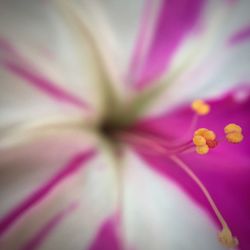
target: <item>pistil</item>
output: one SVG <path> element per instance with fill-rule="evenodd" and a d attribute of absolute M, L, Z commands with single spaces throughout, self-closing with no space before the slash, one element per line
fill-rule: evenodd
<path fill-rule="evenodd" d="M 232 235 L 231 229 L 229 228 L 228 224 L 222 215 L 222 214 L 218 208 L 211 195 L 205 186 L 195 173 L 191 169 L 187 164 L 180 159 L 178 155 L 182 153 L 187 152 L 191 148 L 195 148 L 191 141 L 175 147 L 170 148 L 170 147 L 167 148 L 160 144 L 158 140 L 154 140 L 150 137 L 149 139 L 145 134 L 142 138 L 142 135 L 138 135 L 131 133 L 127 132 L 123 132 L 123 133 L 119 135 L 119 139 L 136 147 L 140 149 L 142 146 L 147 149 L 145 153 L 154 153 L 169 157 L 172 161 L 184 171 L 198 186 L 206 198 L 221 225 L 222 229 L 218 234 L 218 238 L 221 244 L 229 248 L 235 248 L 238 244 L 238 239 Z M 215 134 L 208 130 L 204 128 L 198 130 L 198 132 L 202 132 L 208 135 L 205 139 L 202 137 L 196 142 L 201 143 L 206 142 L 207 137 L 211 140 L 216 138 Z M 196 133 L 199 137 L 198 133 Z"/>
<path fill-rule="evenodd" d="M 225 135 L 225 139 L 217 139 L 215 132 L 206 128 L 199 128 L 193 132 L 193 136 L 192 140 L 188 139 L 187 141 L 177 144 L 178 139 L 173 143 L 168 143 L 164 138 L 145 132 L 137 132 L 129 130 L 124 130 L 115 135 L 118 140 L 124 142 L 128 143 L 144 153 L 162 155 L 167 157 L 173 161 L 178 166 L 196 183 L 206 198 L 210 206 L 221 225 L 221 230 L 218 234 L 218 239 L 223 246 L 230 248 L 235 248 L 239 243 L 238 239 L 234 237 L 231 230 L 228 225 L 228 224 L 217 206 L 211 195 L 203 183 L 187 164 L 178 157 L 184 153 L 195 152 L 201 155 L 207 154 L 212 149 L 218 146 L 222 141 L 226 140 L 231 143 L 240 143 L 243 139 L 242 130 L 240 126 L 233 123 L 230 123 L 224 129 Z M 210 111 L 210 105 L 201 100 L 195 100 L 190 107 L 196 112 L 191 124 L 192 124 L 193 131 L 197 124 L 198 117 L 201 115 L 207 115 Z"/>
<path fill-rule="evenodd" d="M 205 186 L 197 176 L 190 168 L 187 164 L 182 161 L 178 156 L 174 155 L 170 157 L 174 163 L 175 162 L 184 172 L 186 172 L 189 177 L 195 182 L 203 193 L 209 203 L 215 214 L 222 227 L 222 229 L 218 234 L 218 238 L 222 245 L 226 246 L 224 247 L 232 248 L 236 247 L 239 243 L 237 238 L 233 236 L 231 231 L 227 223 L 219 210 L 212 197 Z"/>

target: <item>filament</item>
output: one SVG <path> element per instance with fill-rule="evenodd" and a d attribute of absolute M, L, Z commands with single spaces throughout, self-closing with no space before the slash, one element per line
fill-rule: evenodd
<path fill-rule="evenodd" d="M 228 224 L 227 223 L 223 217 L 215 203 L 207 189 L 194 172 L 189 168 L 187 164 L 186 164 L 179 158 L 175 155 L 170 157 L 181 169 L 185 171 L 188 175 L 199 187 L 208 201 L 215 214 L 217 218 L 220 222 L 223 228 L 228 228 Z"/>

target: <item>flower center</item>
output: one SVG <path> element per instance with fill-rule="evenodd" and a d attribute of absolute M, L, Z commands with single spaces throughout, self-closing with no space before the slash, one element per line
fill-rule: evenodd
<path fill-rule="evenodd" d="M 121 129 L 122 131 L 122 126 L 120 126 L 111 121 L 106 121 L 104 120 L 99 127 L 99 130 L 102 135 L 110 139 L 114 139 L 114 135 L 120 131 Z"/>

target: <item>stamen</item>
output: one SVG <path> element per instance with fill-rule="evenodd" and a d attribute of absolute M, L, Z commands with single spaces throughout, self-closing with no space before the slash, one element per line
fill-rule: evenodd
<path fill-rule="evenodd" d="M 196 134 L 193 138 L 193 143 L 197 146 L 201 146 L 206 145 L 206 140 L 203 136 L 197 135 Z"/>
<path fill-rule="evenodd" d="M 231 123 L 226 126 L 225 125 L 224 132 L 225 132 L 227 141 L 231 143 L 240 143 L 243 139 L 244 137 L 242 133 L 242 129 L 239 125 Z"/>
<path fill-rule="evenodd" d="M 201 155 L 206 154 L 209 152 L 209 149 L 214 148 L 216 147 L 218 143 L 216 140 L 216 134 L 211 130 L 209 130 L 205 128 L 200 128 L 194 132 L 193 141 L 193 142 L 196 147 L 196 152 Z"/>
<path fill-rule="evenodd" d="M 222 229 L 218 234 L 219 241 L 226 247 L 231 248 L 237 247 L 239 243 L 237 238 L 233 236 L 231 231 L 228 225 L 215 203 L 207 189 L 201 181 L 194 172 L 190 169 L 188 165 L 184 163 L 181 159 L 175 155 L 170 157 L 182 170 L 186 172 L 189 176 L 199 187 L 203 193 L 209 203 L 215 214 L 220 223 L 221 223 Z"/>
<path fill-rule="evenodd" d="M 194 111 L 199 115 L 207 115 L 210 111 L 210 105 L 204 102 L 203 100 L 198 99 L 194 101 L 193 101 L 191 106 Z"/>
<path fill-rule="evenodd" d="M 239 244 L 239 242 L 237 238 L 232 236 L 232 234 L 230 230 L 226 227 L 225 228 L 224 227 L 220 233 L 219 231 L 218 238 L 219 240 L 222 245 L 228 248 L 234 248 L 238 246 Z"/>
<path fill-rule="evenodd" d="M 224 131 L 227 135 L 227 133 L 236 132 L 240 133 L 242 132 L 242 128 L 238 125 L 233 123 L 228 124 L 227 126 L 225 126 Z"/>
<path fill-rule="evenodd" d="M 212 130 L 208 130 L 203 134 L 205 135 L 203 135 L 206 140 L 215 140 L 216 139 L 216 135 Z"/>
<path fill-rule="evenodd" d="M 133 133 L 127 132 L 123 132 L 115 135 L 116 138 L 135 146 L 139 146 L 144 148 L 148 148 L 148 152 L 155 152 L 166 155 L 171 155 L 185 152 L 193 148 L 192 141 L 189 141 L 179 145 L 172 146 L 171 148 L 168 144 L 168 146 L 165 146 L 161 139 L 156 137 L 151 137 L 151 135 L 144 134 L 143 136 L 139 134 L 137 136 Z"/>
<path fill-rule="evenodd" d="M 203 136 L 204 134 L 208 129 L 204 128 L 201 128 L 197 129 L 194 133 L 195 135 L 199 135 Z"/>
<path fill-rule="evenodd" d="M 157 136 L 153 136 L 146 133 L 144 134 L 136 134 L 128 132 L 122 132 L 122 134 L 117 135 L 119 138 L 135 146 L 140 146 L 140 151 L 142 149 L 146 149 L 146 153 L 154 153 L 167 156 L 181 168 L 198 186 L 206 198 L 214 213 L 220 223 L 222 228 L 218 235 L 219 240 L 222 245 L 228 248 L 235 248 L 239 243 L 238 239 L 232 235 L 232 233 L 227 223 L 218 208 L 209 192 L 202 182 L 195 173 L 191 170 L 189 166 L 180 159 L 177 155 L 182 153 L 186 153 L 194 150 L 194 146 L 197 153 L 203 155 L 208 153 L 210 149 L 215 148 L 221 140 L 217 140 L 215 132 L 206 128 L 200 128 L 195 131 L 192 139 L 178 145 L 171 145 L 167 144 L 163 139 Z M 240 126 L 232 123 L 227 125 L 224 129 L 226 135 L 226 139 L 232 143 L 240 143 L 243 139 L 242 130 Z M 194 118 L 191 127 L 195 127 L 197 122 L 198 115 L 203 115 L 208 114 L 210 110 L 210 106 L 201 100 L 195 100 L 192 104 L 192 108 L 196 113 Z"/>
<path fill-rule="evenodd" d="M 201 146 L 197 146 L 196 148 L 196 152 L 199 154 L 204 155 L 202 154 L 207 154 L 209 152 L 209 148 L 208 145 L 203 145 Z"/>
<path fill-rule="evenodd" d="M 228 142 L 233 143 L 240 143 L 243 139 L 244 138 L 242 134 L 240 133 L 230 133 L 226 135 L 226 138 Z"/>

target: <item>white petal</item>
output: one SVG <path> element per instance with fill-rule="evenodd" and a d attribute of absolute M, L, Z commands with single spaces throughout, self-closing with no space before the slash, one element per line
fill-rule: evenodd
<path fill-rule="evenodd" d="M 136 1 L 128 0 L 130 1 L 114 0 L 103 1 L 99 0 L 94 0 L 99 6 L 100 10 L 103 14 L 103 18 L 107 23 L 107 32 L 110 32 L 110 36 L 114 35 L 114 40 L 113 44 L 117 50 L 118 56 L 116 64 L 120 65 L 120 68 L 123 69 L 123 74 L 125 74 L 129 63 L 130 62 L 137 37 L 143 9 L 145 1 L 141 0 Z"/>
<path fill-rule="evenodd" d="M 149 166 L 134 154 L 129 152 L 126 157 L 126 164 L 125 201 L 124 216 L 125 218 L 124 227 L 126 231 L 126 236 L 129 246 L 136 249 L 149 250 L 160 250 L 164 249 L 179 250 L 220 250 L 224 249 L 219 243 L 217 239 L 217 229 L 206 213 L 191 200 L 187 196 L 183 191 L 172 182 L 162 178 L 151 170 Z"/>
<path fill-rule="evenodd" d="M 25 80 L 21 79 L 17 76 L 11 74 L 2 68 L 0 70 L 1 85 L 0 102 L 1 128 L 5 128 L 12 125 L 23 124 L 28 124 L 33 121 L 42 121 L 48 119 L 64 118 L 73 119 L 81 117 L 83 118 L 90 115 L 84 109 L 78 108 L 67 103 L 62 102 L 55 100 L 35 87 L 30 84 Z"/>
<path fill-rule="evenodd" d="M 92 106 L 100 108 L 101 95 L 104 95 L 99 90 L 99 81 L 105 81 L 100 78 L 100 72 L 95 71 L 97 62 L 93 61 L 93 55 L 88 43 L 86 41 L 79 45 L 71 27 L 67 26 L 67 23 L 58 9 L 55 4 L 47 1 L 29 1 L 31 0 L 19 1 L 13 0 L 8 2 L 1 2 L 0 21 L 0 30 L 1 38 L 6 39 L 14 44 L 15 48 L 38 71 L 43 75 L 68 91 L 73 95 L 84 100 L 88 103 L 92 104 Z M 80 34 L 84 36 L 87 34 Z M 5 82 L 0 84 L 6 84 Z"/>
<path fill-rule="evenodd" d="M 20 201 L 38 186 L 43 183 L 54 174 L 71 158 L 76 154 L 82 151 L 86 150 L 95 145 L 95 138 L 81 131 L 71 132 L 73 131 L 59 131 L 57 132 L 46 134 L 31 141 L 25 143 L 14 145 L 10 147 L 1 148 L 0 154 L 1 188 L 1 199 L 5 200 L 1 204 L 0 216 L 3 216 L 12 206 Z"/>
<path fill-rule="evenodd" d="M 64 250 L 73 249 L 84 249 L 91 244 L 102 222 L 114 212 L 114 203 L 116 196 L 114 181 L 113 163 L 108 154 L 104 152 L 97 155 L 92 159 L 88 161 L 85 167 L 61 183 L 42 201 L 35 206 L 18 221 L 6 234 L 1 243 L 3 248 L 7 250 L 21 249 L 22 247 L 27 246 L 46 225 L 54 217 L 60 212 L 72 204 L 76 203 L 76 208 L 65 216 L 62 221 L 51 230 L 36 247 L 40 249 L 60 249 Z M 43 168 L 52 168 L 54 173 L 56 168 L 61 166 L 59 163 L 55 164 L 51 161 L 39 158 L 40 164 L 30 157 L 27 157 L 18 163 L 20 164 L 29 161 L 34 166 L 28 168 L 24 166 L 25 173 L 17 182 L 10 181 L 9 186 L 5 185 L 5 188 L 8 188 L 9 196 L 20 190 L 19 195 L 24 196 L 33 190 L 49 175 L 48 170 L 45 176 Z M 59 162 L 63 162 L 65 156 L 57 153 L 53 157 Z M 67 150 L 61 148 L 61 152 L 67 152 Z M 34 167 L 38 168 L 40 165 L 44 167 L 35 170 Z M 5 197 L 1 193 L 1 200 Z M 26 172 L 30 170 L 30 175 Z M 12 191 L 10 185 L 13 187 Z"/>

